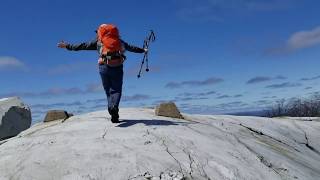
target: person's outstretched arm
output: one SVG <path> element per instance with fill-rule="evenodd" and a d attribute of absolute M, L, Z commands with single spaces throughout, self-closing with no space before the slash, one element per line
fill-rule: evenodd
<path fill-rule="evenodd" d="M 70 44 L 63 41 L 59 43 L 58 42 L 58 47 L 61 48 L 67 48 L 65 49 L 73 51 L 86 50 L 97 50 L 97 40 L 94 40 L 90 42 L 86 42 L 78 44 Z"/>
<path fill-rule="evenodd" d="M 122 40 L 121 41 L 123 44 L 126 50 L 131 51 L 129 52 L 140 53 L 144 53 L 148 50 L 146 49 L 140 48 L 129 44 L 126 42 Z"/>

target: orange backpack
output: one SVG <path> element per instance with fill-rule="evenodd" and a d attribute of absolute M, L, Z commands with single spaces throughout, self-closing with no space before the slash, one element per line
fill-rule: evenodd
<path fill-rule="evenodd" d="M 119 33 L 118 29 L 115 25 L 109 24 L 104 24 L 100 25 L 97 31 L 98 43 L 100 43 L 101 47 L 99 51 L 100 53 L 100 58 L 102 58 L 105 63 L 112 66 L 116 66 L 122 64 L 124 60 L 122 56 L 124 50 L 121 42 Z"/>

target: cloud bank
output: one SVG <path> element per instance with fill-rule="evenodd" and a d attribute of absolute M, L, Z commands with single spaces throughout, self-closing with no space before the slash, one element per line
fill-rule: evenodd
<path fill-rule="evenodd" d="M 287 79 L 286 77 L 279 75 L 275 77 L 259 76 L 252 78 L 245 83 L 247 84 L 255 84 L 269 81 L 276 80 L 280 80 Z"/>
<path fill-rule="evenodd" d="M 205 80 L 201 81 L 197 80 L 188 81 L 176 82 L 170 82 L 165 85 L 166 88 L 172 88 L 170 89 L 177 88 L 181 88 L 185 86 L 193 87 L 194 86 L 205 86 L 217 84 L 223 82 L 224 80 L 220 78 L 212 77 L 210 78 L 209 78 Z"/>
<path fill-rule="evenodd" d="M 85 86 L 87 87 L 82 89 L 77 87 L 66 88 L 56 87 L 50 88 L 46 90 L 38 92 L 12 92 L 10 93 L 0 94 L 0 98 L 3 97 L 10 97 L 15 96 L 33 98 L 52 97 L 66 95 L 73 95 L 86 94 L 93 93 L 102 92 L 103 90 L 101 83 L 92 83 Z"/>
<path fill-rule="evenodd" d="M 295 83 L 285 82 L 286 83 L 274 84 L 266 86 L 266 88 L 273 89 L 287 88 L 294 87 L 299 87 L 303 85 L 299 83 Z"/>
<path fill-rule="evenodd" d="M 306 78 L 302 78 L 299 80 L 304 81 L 310 81 L 320 79 L 320 75 L 318 75 L 318 76 Z"/>

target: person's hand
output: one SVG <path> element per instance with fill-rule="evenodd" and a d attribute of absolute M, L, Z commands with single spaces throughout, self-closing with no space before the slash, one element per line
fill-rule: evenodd
<path fill-rule="evenodd" d="M 60 42 L 59 42 L 57 46 L 60 48 L 66 48 L 68 44 L 63 41 L 62 41 Z"/>
<path fill-rule="evenodd" d="M 105 63 L 103 59 L 101 58 L 98 59 L 98 64 L 102 65 L 103 64 Z"/>
<path fill-rule="evenodd" d="M 147 53 L 148 51 L 148 49 L 146 47 L 144 50 L 144 53 Z"/>

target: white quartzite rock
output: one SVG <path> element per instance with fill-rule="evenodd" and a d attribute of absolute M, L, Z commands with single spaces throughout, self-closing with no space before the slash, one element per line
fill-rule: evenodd
<path fill-rule="evenodd" d="M 0 180 L 138 180 L 276 180 L 319 180 L 320 174 L 320 123 L 318 119 L 309 121 L 280 118 L 243 117 L 224 115 L 193 115 L 183 114 L 185 119 L 177 119 L 154 115 L 154 109 L 130 108 L 122 108 L 120 112 L 121 122 L 116 125 L 107 120 L 109 116 L 107 110 L 70 117 L 65 122 L 59 121 L 54 121 L 36 124 L 16 137 L 0 142 Z"/>
<path fill-rule="evenodd" d="M 32 118 L 31 117 L 31 113 L 30 108 L 23 103 L 18 97 L 10 97 L 12 98 L 8 98 L 0 99 L 0 139 L 3 139 L 8 138 L 14 136 L 18 134 L 22 131 L 29 128 L 30 127 Z"/>

